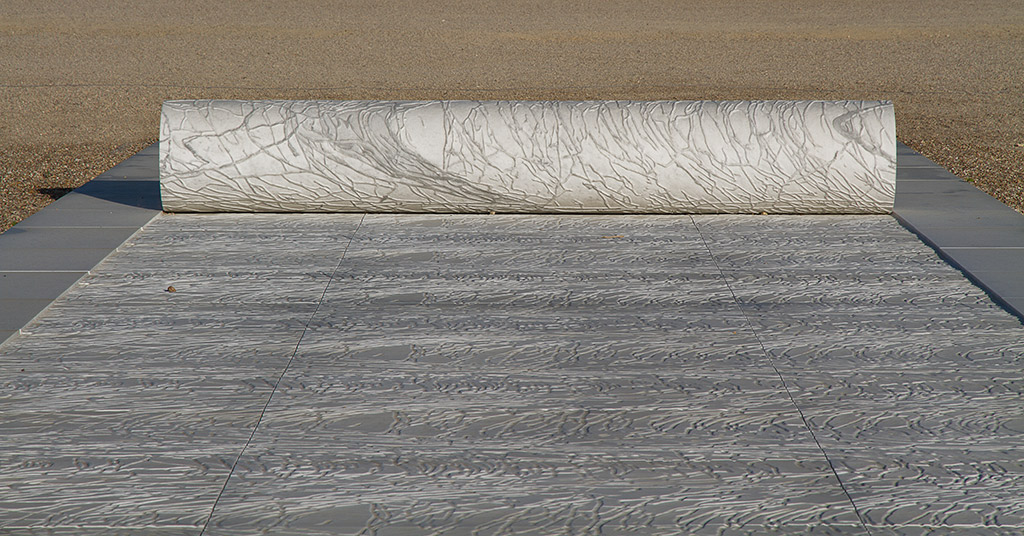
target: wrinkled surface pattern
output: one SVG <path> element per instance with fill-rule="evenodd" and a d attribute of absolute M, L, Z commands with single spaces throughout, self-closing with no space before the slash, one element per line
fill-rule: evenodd
<path fill-rule="evenodd" d="M 879 534 L 1014 534 L 1024 529 L 1024 328 L 890 217 L 495 215 L 217 214 L 159 216 L 0 349 L 0 531 L 5 534 L 178 535 L 218 534 L 424 534 L 639 535 L 804 533 Z M 859 510 L 860 519 L 830 468 L 831 462 Z"/>
<path fill-rule="evenodd" d="M 582 101 L 242 101 L 165 101 L 162 112 L 160 174 L 164 210 L 175 212 L 427 212 L 788 213 L 889 213 L 895 192 L 895 121 L 891 103 L 884 101 Z"/>

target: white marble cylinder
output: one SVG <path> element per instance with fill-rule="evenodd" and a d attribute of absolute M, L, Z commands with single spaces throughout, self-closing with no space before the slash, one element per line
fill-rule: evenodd
<path fill-rule="evenodd" d="M 625 213 L 890 213 L 895 195 L 896 146 L 893 104 L 885 101 L 535 101 L 258 101 L 190 100 L 163 103 L 160 142 L 160 179 L 163 208 L 172 212 L 420 212 Z"/>

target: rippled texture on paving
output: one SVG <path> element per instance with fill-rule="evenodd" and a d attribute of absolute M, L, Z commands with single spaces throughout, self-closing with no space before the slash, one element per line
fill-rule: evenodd
<path fill-rule="evenodd" d="M 9 534 L 199 534 L 335 534 L 737 534 L 779 532 L 900 534 L 1009 533 L 1024 531 L 1024 336 L 1021 325 L 889 217 L 293 215 L 161 215 L 1 349 L 0 527 Z"/>

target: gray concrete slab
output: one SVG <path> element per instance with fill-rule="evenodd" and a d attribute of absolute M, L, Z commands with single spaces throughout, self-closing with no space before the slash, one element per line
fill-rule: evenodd
<path fill-rule="evenodd" d="M 321 293 L 327 276 L 301 256 L 295 270 L 304 276 L 290 282 L 277 278 L 288 266 L 264 265 L 266 272 L 242 271 L 233 260 L 253 247 L 276 251 L 301 243 L 297 232 L 263 233 L 262 241 L 254 238 L 253 220 L 226 233 L 204 219 L 203 224 L 150 233 L 163 238 L 150 248 L 138 236 L 95 269 L 68 294 L 0 348 L 0 399 L 5 407 L 0 446 L 0 481 L 16 495 L 1 495 L 0 524 L 7 531 L 60 533 L 82 527 L 147 534 L 198 534 L 239 451 L 248 438 Z M 147 267 L 158 258 L 178 259 L 178 253 L 195 250 L 182 234 L 199 230 L 235 247 L 212 248 L 202 252 L 208 264 L 171 263 L 151 272 Z M 331 233 L 350 233 L 358 223 L 359 215 L 337 219 Z M 332 268 L 338 261 L 322 254 L 320 264 Z M 176 293 L 165 292 L 169 281 L 182 288 Z M 64 496 L 68 501 L 57 511 L 55 496 Z M 228 289 L 210 283 L 210 279 L 222 281 Z M 134 263 L 135 269 L 126 268 L 122 261 Z"/>
<path fill-rule="evenodd" d="M 959 267 L 972 272 L 985 271 L 1016 273 L 1013 267 L 1024 266 L 1024 248 L 1015 248 L 1011 247 L 1001 248 L 975 247 L 970 246 L 966 247 L 947 247 L 942 250 Z"/>
<path fill-rule="evenodd" d="M 39 300 L 41 296 L 55 297 L 99 263 L 112 251 L 159 213 L 158 164 L 158 147 L 153 144 L 8 230 L 0 235 L 0 273 L 23 272 L 17 276 L 20 285 L 17 289 L 0 283 L 0 300 L 5 300 L 6 309 L 1 316 L 0 343 L 46 307 L 47 302 Z M 23 294 L 33 299 L 14 300 Z"/>
<path fill-rule="evenodd" d="M 158 165 L 159 155 L 158 143 L 154 143 L 138 152 L 130 158 L 123 161 L 96 177 L 96 180 L 138 180 L 159 181 Z"/>
<path fill-rule="evenodd" d="M 967 207 L 951 206 L 943 207 L 947 210 L 941 210 L 942 196 L 933 196 L 929 194 L 918 194 L 914 196 L 904 196 L 912 199 L 918 198 L 930 199 L 935 202 L 928 206 L 923 203 L 918 203 L 916 207 L 907 206 L 913 203 L 909 200 L 897 209 L 899 217 L 907 221 L 914 221 L 920 226 L 928 228 L 957 227 L 965 229 L 969 229 L 975 226 L 1013 228 L 1020 223 L 1021 215 L 1001 204 L 997 206 L 986 203 L 986 207 L 982 209 L 974 209 L 979 203 L 966 202 Z"/>
<path fill-rule="evenodd" d="M 332 534 L 494 531 L 545 535 L 571 521 L 612 533 L 678 534 L 785 530 L 914 534 L 929 530 L 1011 532 L 1022 529 L 1018 457 L 1023 327 L 928 247 L 889 217 L 289 215 L 160 215 L 0 349 L 3 400 L 11 417 L 0 444 L 0 484 L 17 483 L 20 498 L 2 513 L 5 526 L 58 533 L 83 525 L 213 534 Z M 971 478 L 954 467 L 969 463 Z"/>
<path fill-rule="evenodd" d="M 161 211 L 157 209 L 133 206 L 114 200 L 110 200 L 92 195 L 87 195 L 76 190 L 61 197 L 49 205 L 40 212 L 52 210 L 88 210 L 111 211 L 125 210 L 129 213 L 136 212 L 140 210 L 147 211 L 153 215 Z"/>
<path fill-rule="evenodd" d="M 1018 248 L 1024 247 L 1024 216 L 964 181 L 951 179 L 947 171 L 901 145 L 898 149 L 902 170 L 898 170 L 897 189 L 894 216 L 904 225 L 937 251 L 942 258 L 961 270 L 972 281 L 985 290 L 998 303 L 1024 321 L 1024 300 L 1020 282 L 1024 279 L 1024 266 L 1013 252 Z"/>
<path fill-rule="evenodd" d="M 923 156 L 902 144 L 898 144 L 897 155 L 897 166 L 902 168 L 921 167 L 930 167 L 934 166 L 934 163 Z"/>
<path fill-rule="evenodd" d="M 112 251 L 107 248 L 20 248 L 7 250 L 5 255 L 0 256 L 0 271 L 57 272 L 77 272 L 86 273 L 105 258 Z"/>
<path fill-rule="evenodd" d="M 902 154 L 898 156 L 898 168 L 915 168 L 919 167 L 930 168 L 936 164 L 922 155 L 918 154 L 914 155 Z"/>
<path fill-rule="evenodd" d="M 18 299 L 4 298 L 0 298 L 0 331 L 9 332 L 13 332 L 19 329 L 29 322 L 41 311 L 51 303 L 53 298 L 40 298 L 32 299 L 24 298 Z"/>
<path fill-rule="evenodd" d="M 136 180 L 127 179 L 123 180 L 93 180 L 75 190 L 78 193 L 130 206 L 156 210 L 161 210 L 159 182 L 151 180 Z"/>
<path fill-rule="evenodd" d="M 1024 477 L 1018 448 L 1024 415 L 1019 403 L 1020 387 L 1017 381 L 1023 347 L 1013 343 L 990 353 L 982 346 L 971 347 L 969 357 L 955 352 L 932 353 L 934 341 L 945 333 L 968 337 L 971 328 L 931 332 L 929 339 L 903 337 L 902 352 L 911 361 L 875 361 L 817 358 L 818 370 L 796 365 L 783 356 L 777 358 L 800 407 L 819 438 L 872 530 L 897 531 L 901 534 L 928 533 L 938 527 L 958 526 L 967 533 L 999 533 L 998 524 L 1019 525 L 1024 516 L 1024 508 L 1018 492 Z M 786 343 L 766 333 L 770 352 L 785 348 Z M 830 342 L 830 350 L 842 345 L 855 352 L 860 345 Z M 962 500 L 965 490 L 980 503 L 965 504 Z M 981 336 L 985 327 L 972 328 Z M 994 468 L 974 473 L 976 467 Z M 992 524 L 993 516 L 1003 520 Z M 833 338 L 843 340 L 842 332 Z M 915 353 L 929 355 L 925 360 Z"/>
<path fill-rule="evenodd" d="M 0 295 L 5 299 L 35 299 L 52 300 L 60 295 L 85 273 L 79 272 L 0 272 Z"/>
<path fill-rule="evenodd" d="M 913 149 L 901 142 L 897 140 L 896 146 L 897 148 L 897 155 L 915 155 L 920 154 Z"/>
<path fill-rule="evenodd" d="M 129 227 L 84 228 L 74 227 L 38 227 L 20 224 L 0 235 L 0 297 L 5 307 L 0 328 L 7 330 L 17 330 L 44 309 L 49 301 L 57 297 L 138 229 Z"/>
<path fill-rule="evenodd" d="M 967 182 L 960 180 L 953 181 L 944 179 L 935 180 L 921 179 L 917 180 L 897 181 L 897 194 L 919 194 L 942 195 L 959 195 L 972 193 L 978 189 Z"/>
<path fill-rule="evenodd" d="M 58 206 L 48 210 L 43 210 L 27 218 L 18 224 L 20 229 L 44 227 L 49 228 L 126 228 L 139 228 L 154 217 L 154 210 L 130 207 L 88 208 L 75 209 Z"/>
<path fill-rule="evenodd" d="M 106 249 L 110 252 L 137 231 L 137 227 L 24 227 L 15 226 L 4 233 L 0 237 L 0 247 L 6 252 L 15 252 L 26 249 Z"/>
<path fill-rule="evenodd" d="M 961 189 L 957 192 L 941 193 L 897 193 L 896 204 L 894 208 L 894 213 L 898 218 L 904 209 L 925 210 L 940 214 L 945 211 L 955 214 L 994 212 L 1001 212 L 1009 214 L 1014 211 L 994 198 L 978 190 L 976 195 L 974 191 L 967 189 Z"/>
<path fill-rule="evenodd" d="M 778 531 L 891 534 L 956 533 L 1002 534 L 1024 531 L 1021 392 L 1024 327 L 988 296 L 1013 310 L 1019 271 L 1018 248 L 941 245 L 953 230 L 973 226 L 982 238 L 1014 232 L 1017 214 L 936 172 L 903 145 L 897 151 L 917 166 L 899 178 L 896 217 L 931 243 L 934 250 L 888 217 L 634 216 L 161 215 L 115 248 L 83 249 L 55 232 L 90 214 L 96 225 L 76 236 L 100 242 L 120 200 L 148 204 L 146 197 L 103 186 L 72 195 L 23 229 L 51 240 L 49 249 L 12 237 L 0 256 L 0 267 L 21 282 L 11 293 L 61 286 L 29 271 L 70 259 L 60 252 L 111 252 L 20 332 L 0 326 L 0 397 L 6 417 L 0 427 L 0 507 L 0 525 L 6 533 L 253 534 L 462 533 L 472 529 L 542 534 L 601 526 L 602 534 L 755 533 Z M 104 181 L 139 181 L 155 160 L 110 171 Z M 986 288 L 984 292 L 943 259 L 949 259 Z"/>
<path fill-rule="evenodd" d="M 1024 431 L 1024 412 L 1018 403 L 1024 346 L 1019 322 L 990 301 L 979 288 L 964 285 L 961 275 L 920 244 L 895 242 L 900 233 L 880 232 L 897 224 L 889 220 L 837 221 L 850 228 L 844 233 L 833 225 L 829 233 L 799 241 L 790 224 L 774 222 L 788 231 L 773 237 L 755 225 L 744 232 L 742 218 L 698 218 L 738 299 L 775 366 L 786 380 L 788 389 L 847 488 L 871 533 L 922 534 L 941 529 L 993 535 L 1007 529 L 989 521 L 996 515 L 1010 525 L 1021 525 L 1024 505 L 1016 491 L 1024 484 L 1024 472 L 1016 445 Z M 890 254 L 871 253 L 870 231 L 892 237 L 878 248 Z M 979 505 L 962 502 L 963 493 L 985 498 Z M 968 476 L 961 468 L 993 467 Z M 728 248 L 742 249 L 744 253 L 730 256 Z M 791 238 L 780 249 L 782 236 Z M 761 257 L 756 264 L 743 261 Z"/>
<path fill-rule="evenodd" d="M 1024 296 L 1024 278 L 1021 277 L 1020 271 L 1003 271 L 975 270 L 971 272 L 971 275 L 984 282 L 987 287 L 994 293 L 1006 300 L 1013 300 L 1012 303 L 1019 303 Z"/>
<path fill-rule="evenodd" d="M 951 226 L 947 225 L 936 225 L 929 227 L 927 236 L 930 243 L 942 249 L 951 248 L 971 248 L 963 251 L 972 251 L 977 249 L 986 250 L 992 248 L 1024 248 L 1024 225 L 1019 224 L 958 226 Z"/>
<path fill-rule="evenodd" d="M 961 180 L 960 178 L 945 170 L 935 170 L 932 166 L 908 167 L 898 167 L 896 177 L 897 181 L 901 182 L 905 181 L 922 180 Z"/>

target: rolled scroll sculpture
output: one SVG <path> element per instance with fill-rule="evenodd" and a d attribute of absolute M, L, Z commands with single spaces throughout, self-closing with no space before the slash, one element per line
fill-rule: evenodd
<path fill-rule="evenodd" d="M 889 213 L 895 193 L 896 147 L 893 105 L 885 101 L 599 101 L 565 102 L 494 101 L 258 101 L 192 100 L 163 103 L 160 142 L 160 182 L 164 210 L 176 212 L 469 212 L 690 213 Z"/>

